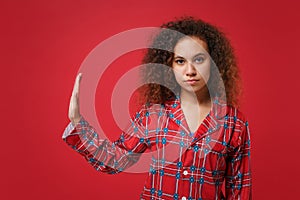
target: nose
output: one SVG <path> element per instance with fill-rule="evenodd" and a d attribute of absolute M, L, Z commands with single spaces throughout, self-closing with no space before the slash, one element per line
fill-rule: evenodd
<path fill-rule="evenodd" d="M 191 62 L 188 62 L 187 64 L 186 75 L 189 76 L 195 76 L 197 73 L 196 69 Z"/>

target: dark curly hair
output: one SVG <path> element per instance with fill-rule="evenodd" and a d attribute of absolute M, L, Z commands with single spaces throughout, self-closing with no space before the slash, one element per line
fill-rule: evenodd
<path fill-rule="evenodd" d="M 175 78 L 172 68 L 172 62 L 174 55 L 173 51 L 175 46 L 180 39 L 186 36 L 194 36 L 206 42 L 208 47 L 208 51 L 215 67 L 211 67 L 210 77 L 207 84 L 211 96 L 225 97 L 228 105 L 239 107 L 239 99 L 241 92 L 241 88 L 239 71 L 233 49 L 229 41 L 221 31 L 217 27 L 206 22 L 189 16 L 178 19 L 166 23 L 161 26 L 161 31 L 154 38 L 150 47 L 147 51 L 143 59 L 142 63 L 148 66 L 141 72 L 145 82 L 149 82 L 141 90 L 141 102 L 164 104 L 166 101 L 171 99 L 180 93 L 180 87 Z M 163 67 L 157 68 L 157 64 L 162 64 L 170 67 Z"/>

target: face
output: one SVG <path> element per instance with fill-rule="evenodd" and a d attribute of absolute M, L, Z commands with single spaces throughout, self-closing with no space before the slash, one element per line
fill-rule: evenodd
<path fill-rule="evenodd" d="M 205 87 L 210 75 L 210 57 L 208 53 L 208 48 L 206 42 L 205 42 L 197 37 L 191 36 L 193 37 L 185 37 L 179 40 L 174 49 L 174 57 L 172 62 L 172 66 L 175 76 L 177 82 L 180 86 L 182 91 L 192 92 L 196 93 Z"/>

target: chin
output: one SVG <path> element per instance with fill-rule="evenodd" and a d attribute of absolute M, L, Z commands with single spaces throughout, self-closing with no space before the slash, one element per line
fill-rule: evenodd
<path fill-rule="evenodd" d="M 192 93 L 196 93 L 200 91 L 202 89 L 198 88 L 184 88 L 185 91 Z"/>

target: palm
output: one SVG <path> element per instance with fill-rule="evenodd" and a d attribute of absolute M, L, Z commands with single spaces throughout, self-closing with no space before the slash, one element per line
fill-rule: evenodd
<path fill-rule="evenodd" d="M 76 78 L 70 101 L 69 107 L 69 111 L 68 115 L 71 122 L 74 124 L 78 123 L 80 120 L 81 115 L 80 114 L 79 103 L 79 99 L 80 83 L 82 75 L 83 74 L 79 73 Z"/>

